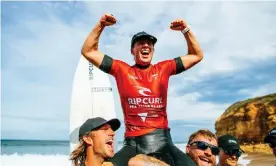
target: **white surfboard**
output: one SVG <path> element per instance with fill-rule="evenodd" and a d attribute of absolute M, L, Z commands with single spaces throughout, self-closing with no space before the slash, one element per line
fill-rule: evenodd
<path fill-rule="evenodd" d="M 72 152 L 75 148 L 78 143 L 79 143 L 78 138 L 79 127 L 89 118 L 98 117 L 102 117 L 108 120 L 116 117 L 114 101 L 113 94 L 110 81 L 107 73 L 102 72 L 101 70 L 96 67 L 86 59 L 82 56 L 81 56 L 75 73 L 74 78 L 71 97 L 70 116 L 70 151 Z"/>

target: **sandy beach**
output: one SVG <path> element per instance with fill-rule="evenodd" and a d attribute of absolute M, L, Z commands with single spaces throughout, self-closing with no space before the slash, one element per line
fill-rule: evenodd
<path fill-rule="evenodd" d="M 249 155 L 244 158 L 244 159 L 251 160 L 250 164 L 247 165 L 249 166 L 274 166 L 276 163 L 276 158 L 275 156 L 271 154 L 255 153 L 246 153 Z"/>

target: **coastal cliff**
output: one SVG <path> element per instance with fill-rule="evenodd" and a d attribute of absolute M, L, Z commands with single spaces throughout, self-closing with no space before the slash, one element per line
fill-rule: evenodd
<path fill-rule="evenodd" d="M 271 129 L 276 126 L 276 93 L 243 101 L 238 102 L 232 105 L 216 120 L 215 125 L 216 133 L 218 136 L 226 134 L 230 134 L 236 137 L 246 152 L 260 152 L 271 153 L 271 151 L 267 145 L 263 143 L 264 138 Z"/>

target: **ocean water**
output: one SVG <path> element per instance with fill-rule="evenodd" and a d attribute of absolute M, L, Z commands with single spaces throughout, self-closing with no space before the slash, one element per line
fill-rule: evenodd
<path fill-rule="evenodd" d="M 1 140 L 1 155 L 0 166 L 16 166 L 20 165 L 33 166 L 71 166 L 71 162 L 69 161 L 70 149 L 69 141 L 64 141 L 54 140 L 50 141 L 46 140 Z M 170 121 L 172 139 L 176 146 L 181 150 L 185 152 L 186 143 L 190 135 L 194 132 L 202 128 L 202 126 L 209 129 L 214 132 L 213 126 L 212 122 L 205 121 L 197 122 L 188 122 L 173 120 L 175 121 Z M 122 126 L 116 133 L 115 139 L 118 143 L 115 147 L 115 151 L 121 148 L 124 134 L 124 125 L 122 121 Z M 247 165 L 250 161 L 243 159 L 247 155 L 242 155 L 239 161 L 242 165 Z"/>
<path fill-rule="evenodd" d="M 69 160 L 70 151 L 69 146 L 69 141 L 56 141 L 34 140 L 36 141 L 28 140 L 1 140 L 1 166 L 16 166 L 20 165 L 37 166 L 37 165 L 42 166 L 69 166 L 72 164 Z M 241 164 L 246 165 L 251 162 L 243 158 L 247 155 L 243 155 L 239 160 Z M 186 143 L 176 143 L 176 146 L 184 152 L 185 150 Z M 123 144 L 119 143 L 116 148 L 117 150 L 121 148 Z"/>
<path fill-rule="evenodd" d="M 31 154 L 36 155 L 34 154 L 45 155 L 69 155 L 69 141 L 59 141 L 49 140 L 51 141 L 45 140 L 1 140 L 1 154 L 4 155 L 11 155 L 16 154 L 20 155 Z"/>

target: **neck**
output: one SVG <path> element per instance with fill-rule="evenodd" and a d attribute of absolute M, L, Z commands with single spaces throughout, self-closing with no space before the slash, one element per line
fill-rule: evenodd
<path fill-rule="evenodd" d="M 135 66 L 141 69 L 146 69 L 151 65 L 149 64 L 145 65 L 137 64 L 136 62 Z"/>
<path fill-rule="evenodd" d="M 89 146 L 87 149 L 86 153 L 85 166 L 101 166 L 103 164 L 104 160 L 104 158 L 94 153 L 92 146 Z"/>

